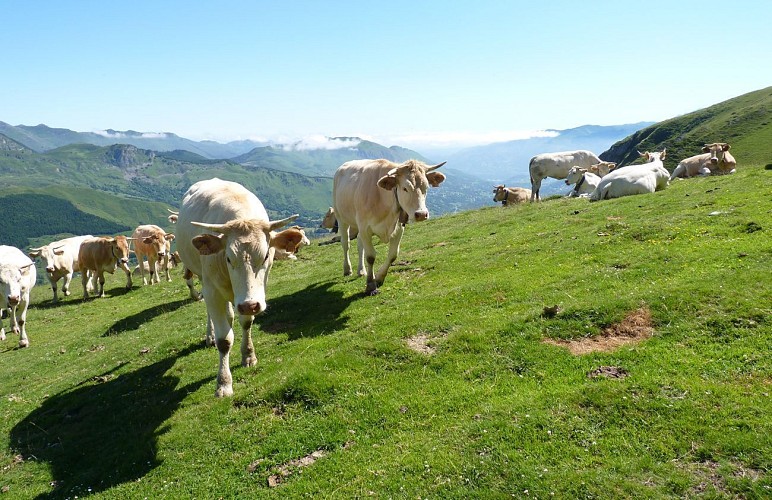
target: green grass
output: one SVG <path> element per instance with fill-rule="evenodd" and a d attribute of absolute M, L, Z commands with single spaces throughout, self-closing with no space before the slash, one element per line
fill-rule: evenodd
<path fill-rule="evenodd" d="M 595 203 L 564 199 L 508 208 L 488 208 L 435 219 L 407 227 L 399 258 L 377 297 L 363 297 L 364 279 L 341 276 L 340 245 L 303 247 L 296 262 L 277 262 L 271 274 L 268 311 L 253 328 L 258 366 L 240 368 L 238 351 L 232 357 L 235 397 L 214 399 L 217 352 L 203 347 L 205 305 L 189 301 L 178 270 L 172 282 L 124 291 L 118 274 L 107 281 L 108 298 L 82 302 L 79 281 L 66 301 L 53 306 L 47 285 L 36 286 L 27 325 L 31 348 L 19 350 L 13 337 L 2 343 L 2 444 L 0 484 L 10 497 L 158 498 L 419 497 L 461 498 L 514 496 L 571 498 L 768 497 L 772 488 L 771 319 L 772 206 L 770 174 L 762 165 L 742 167 L 737 175 L 678 181 L 662 192 Z M 590 337 L 643 304 L 651 310 L 655 334 L 647 341 L 612 352 L 576 356 L 541 340 Z M 267 481 L 280 467 L 319 450 L 325 455 L 270 489 Z M 602 365 L 620 366 L 630 374 L 624 379 L 588 378 L 587 373 Z M 424 335 L 435 354 L 422 354 L 407 348 L 406 338 Z M 551 320 L 541 317 L 542 307 L 559 303 L 563 310 Z M 380 263 L 386 248 L 378 245 Z"/>

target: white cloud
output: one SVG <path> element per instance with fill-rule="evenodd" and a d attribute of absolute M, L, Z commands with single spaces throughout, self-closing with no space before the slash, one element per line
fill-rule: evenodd
<path fill-rule="evenodd" d="M 286 151 L 326 150 L 332 150 L 348 148 L 355 148 L 361 141 L 358 139 L 352 139 L 332 138 L 320 135 L 307 136 L 297 141 L 279 146 Z"/>
<path fill-rule="evenodd" d="M 124 132 L 103 130 L 97 130 L 92 133 L 108 138 L 113 139 L 120 139 L 129 137 L 129 135 Z M 169 134 L 165 133 L 149 132 L 139 133 L 139 138 L 151 139 L 162 138 L 166 138 Z"/>

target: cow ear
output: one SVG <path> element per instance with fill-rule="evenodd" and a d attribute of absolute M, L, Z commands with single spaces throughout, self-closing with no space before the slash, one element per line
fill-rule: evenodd
<path fill-rule="evenodd" d="M 164 237 L 166 240 L 171 241 L 175 239 L 175 235 L 171 233 L 166 233 Z"/>
<path fill-rule="evenodd" d="M 706 153 L 710 152 L 710 148 L 708 146 L 704 146 L 702 149 L 703 154 L 704 153 Z"/>
<path fill-rule="evenodd" d="M 387 190 L 394 190 L 397 186 L 397 180 L 395 176 L 391 175 L 387 175 L 380 178 L 377 183 L 380 188 Z"/>
<path fill-rule="evenodd" d="M 54 249 L 53 252 L 56 255 L 62 255 L 64 254 L 64 250 L 60 248 L 56 249 Z"/>
<path fill-rule="evenodd" d="M 660 160 L 664 160 L 666 158 L 667 150 L 665 149 L 664 148 L 660 156 Z"/>
<path fill-rule="evenodd" d="M 722 149 L 723 151 L 727 151 L 732 147 L 729 144 L 724 144 L 722 145 Z"/>
<path fill-rule="evenodd" d="M 192 243 L 201 255 L 212 255 L 224 250 L 224 235 L 201 234 L 192 239 Z"/>
<path fill-rule="evenodd" d="M 299 230 L 290 228 L 274 235 L 271 239 L 270 246 L 277 249 L 281 249 L 291 253 L 295 252 L 297 247 L 302 240 L 302 235 Z"/>
<path fill-rule="evenodd" d="M 429 183 L 432 187 L 437 187 L 447 178 L 444 174 L 440 172 L 436 172 L 432 171 L 427 173 L 426 176 Z"/>

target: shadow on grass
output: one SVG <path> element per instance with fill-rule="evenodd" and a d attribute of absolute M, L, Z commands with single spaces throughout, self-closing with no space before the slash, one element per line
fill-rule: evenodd
<path fill-rule="evenodd" d="M 178 388 L 179 378 L 166 374 L 176 361 L 201 348 L 201 344 L 194 344 L 176 354 L 138 370 L 112 378 L 112 373 L 120 369 L 122 365 L 80 384 L 72 389 L 50 397 L 38 408 L 13 427 L 10 433 L 10 444 L 15 453 L 20 453 L 25 459 L 48 463 L 54 480 L 52 490 L 37 497 L 42 499 L 81 496 L 100 491 L 141 478 L 160 464 L 156 450 L 158 437 L 169 429 L 164 425 L 188 394 L 211 382 L 211 377 Z M 93 386 L 93 380 L 106 380 Z"/>
<path fill-rule="evenodd" d="M 310 285 L 304 289 L 294 293 L 269 299 L 268 304 L 268 309 L 264 315 L 256 317 L 255 324 L 259 326 L 262 331 L 270 333 L 287 333 L 290 341 L 300 338 L 314 337 L 342 329 L 346 324 L 348 318 L 342 315 L 346 308 L 355 300 L 363 297 L 361 295 L 343 296 L 343 292 L 330 289 L 336 284 L 335 280 L 322 283 L 317 283 Z"/>
<path fill-rule="evenodd" d="M 161 304 L 151 307 L 133 315 L 122 318 L 111 326 L 107 330 L 101 337 L 107 337 L 139 329 L 141 325 L 152 320 L 156 317 L 169 312 L 176 310 L 193 301 L 189 299 L 183 299 L 173 302 Z"/>

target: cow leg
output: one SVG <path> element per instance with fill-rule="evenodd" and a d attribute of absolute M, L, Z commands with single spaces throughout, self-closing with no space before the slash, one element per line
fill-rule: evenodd
<path fill-rule="evenodd" d="M 89 299 L 89 282 L 90 280 L 89 271 L 82 269 L 81 272 L 81 278 L 83 289 L 83 293 L 84 299 Z M 93 289 L 93 285 L 91 288 Z"/>
<path fill-rule="evenodd" d="M 3 326 L 3 322 L 2 320 L 5 316 L 7 312 L 6 309 L 6 305 L 4 304 L 0 304 L 0 341 L 2 341 L 6 340 L 6 336 L 4 327 Z"/>
<path fill-rule="evenodd" d="M 343 275 L 347 276 L 351 275 L 351 265 L 349 255 L 349 248 L 350 244 L 349 235 L 349 230 L 350 226 L 348 225 L 340 224 L 341 245 L 343 250 Z"/>
<path fill-rule="evenodd" d="M 26 332 L 26 320 L 29 298 L 27 297 L 22 300 L 19 305 L 20 312 L 18 316 L 17 330 L 20 336 L 19 344 L 18 344 L 20 348 L 29 347 L 29 341 Z"/>
<path fill-rule="evenodd" d="M 208 314 L 213 327 L 216 344 L 219 354 L 220 360 L 217 378 L 217 387 L 215 393 L 215 397 L 227 397 L 233 395 L 232 381 L 232 377 L 229 365 L 229 356 L 234 337 L 232 326 L 233 316 L 233 311 L 228 302 L 221 297 L 215 292 L 208 292 L 204 288 L 204 295 Z"/>
<path fill-rule="evenodd" d="M 239 315 L 239 322 L 242 328 L 241 355 L 242 353 L 242 366 L 247 367 L 255 366 L 257 362 L 251 334 L 251 328 L 254 320 L 254 316 L 248 315 Z"/>
<path fill-rule="evenodd" d="M 531 202 L 540 201 L 540 197 L 539 192 L 542 179 L 537 177 L 532 177 L 531 179 L 532 187 Z"/>
<path fill-rule="evenodd" d="M 97 274 L 98 278 L 98 296 L 101 297 L 105 297 L 104 287 L 105 281 L 104 272 L 100 270 Z"/>
<path fill-rule="evenodd" d="M 170 273 L 169 258 L 169 253 L 167 252 L 164 257 L 163 262 L 163 268 L 165 271 L 166 279 L 167 283 L 172 281 Z"/>
<path fill-rule="evenodd" d="M 53 292 L 53 301 L 54 303 L 58 302 L 58 289 L 57 291 L 58 286 L 57 284 L 58 280 L 55 279 L 49 274 L 48 278 Z"/>
<path fill-rule="evenodd" d="M 121 261 L 120 266 L 123 270 L 127 278 L 126 290 L 127 289 L 131 289 L 132 287 L 132 283 L 131 270 L 129 267 L 127 262 L 122 262 Z"/>
<path fill-rule="evenodd" d="M 385 280 L 385 278 L 390 266 L 396 261 L 399 251 L 401 239 L 404 231 L 404 228 L 400 223 L 397 229 L 391 237 L 389 241 L 389 246 L 387 259 L 380 268 L 375 276 L 375 281 L 377 286 L 381 286 Z"/>
<path fill-rule="evenodd" d="M 189 289 L 189 294 L 192 299 L 197 301 L 203 299 L 203 295 L 195 290 L 193 277 L 194 275 L 188 268 L 184 268 L 183 278 L 186 282 L 186 284 Z"/>
<path fill-rule="evenodd" d="M 378 286 L 376 282 L 373 270 L 376 254 L 371 235 L 363 235 L 361 230 L 357 241 L 362 244 L 364 251 L 367 284 L 366 287 L 365 294 L 370 295 L 374 295 L 378 292 L 377 288 Z"/>
<path fill-rule="evenodd" d="M 71 295 L 70 289 L 70 285 L 72 280 L 73 274 L 73 272 L 69 272 L 63 276 L 63 282 L 62 291 L 65 296 L 67 296 Z"/>
<path fill-rule="evenodd" d="M 144 265 L 144 261 L 142 257 L 138 256 L 137 258 L 141 277 L 142 277 L 143 285 L 147 285 L 148 283 L 147 279 L 145 275 Z M 149 258 L 148 261 L 149 263 Z"/>
<path fill-rule="evenodd" d="M 361 239 L 361 234 L 357 236 L 358 254 L 358 276 L 364 276 L 365 274 L 364 264 L 365 258 L 364 254 L 365 252 L 365 247 Z"/>

